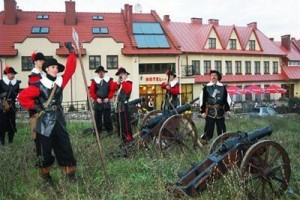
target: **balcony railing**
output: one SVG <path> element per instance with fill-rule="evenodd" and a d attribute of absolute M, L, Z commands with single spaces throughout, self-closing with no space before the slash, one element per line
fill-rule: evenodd
<path fill-rule="evenodd" d="M 194 76 L 195 75 L 200 74 L 199 66 L 198 68 L 192 65 L 182 65 L 181 68 L 181 73 L 182 77 Z"/>

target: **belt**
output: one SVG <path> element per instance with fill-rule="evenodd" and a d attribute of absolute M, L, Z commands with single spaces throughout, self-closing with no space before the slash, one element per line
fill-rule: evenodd
<path fill-rule="evenodd" d="M 218 105 L 213 105 L 207 104 L 207 108 L 219 109 L 224 107 L 223 106 L 216 104 Z"/>
<path fill-rule="evenodd" d="M 60 106 L 61 105 L 54 105 L 50 106 L 44 110 L 52 111 L 50 110 L 54 111 L 57 110 Z"/>

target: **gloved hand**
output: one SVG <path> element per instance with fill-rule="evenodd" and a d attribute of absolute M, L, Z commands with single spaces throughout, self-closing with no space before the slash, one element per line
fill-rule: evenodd
<path fill-rule="evenodd" d="M 44 109 L 43 105 L 39 105 L 35 104 L 33 111 L 34 110 L 37 112 L 41 112 L 43 109 L 44 111 Z"/>

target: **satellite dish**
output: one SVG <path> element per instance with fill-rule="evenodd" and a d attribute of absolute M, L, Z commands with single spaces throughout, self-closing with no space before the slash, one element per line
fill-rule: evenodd
<path fill-rule="evenodd" d="M 143 9 L 142 11 L 142 5 L 139 3 L 138 3 L 134 5 L 134 9 L 135 13 L 142 13 Z"/>

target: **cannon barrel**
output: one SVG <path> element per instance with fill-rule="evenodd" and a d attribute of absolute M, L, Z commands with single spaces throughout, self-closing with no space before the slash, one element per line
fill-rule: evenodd
<path fill-rule="evenodd" d="M 146 122 L 144 127 L 142 128 L 152 128 L 158 124 L 159 122 L 163 121 L 172 116 L 176 114 L 181 114 L 186 111 L 191 109 L 191 104 L 195 102 L 199 99 L 199 97 L 187 103 L 186 104 L 176 108 L 172 110 L 169 110 L 163 114 L 155 117 L 151 119 L 150 119 Z"/>
<path fill-rule="evenodd" d="M 272 134 L 272 130 L 273 130 L 271 126 L 265 126 L 265 127 L 253 131 L 248 133 L 244 133 L 244 135 L 240 135 L 240 137 L 229 139 L 222 144 L 223 145 L 216 150 L 219 152 L 226 152 L 234 147 L 239 144 L 251 143 L 255 142 L 260 139 L 266 136 L 270 136 Z"/>
<path fill-rule="evenodd" d="M 138 98 L 128 102 L 128 104 L 127 102 L 128 106 L 137 105 L 135 104 L 141 103 L 145 101 L 145 98 L 143 97 L 139 97 L 141 98 Z"/>

